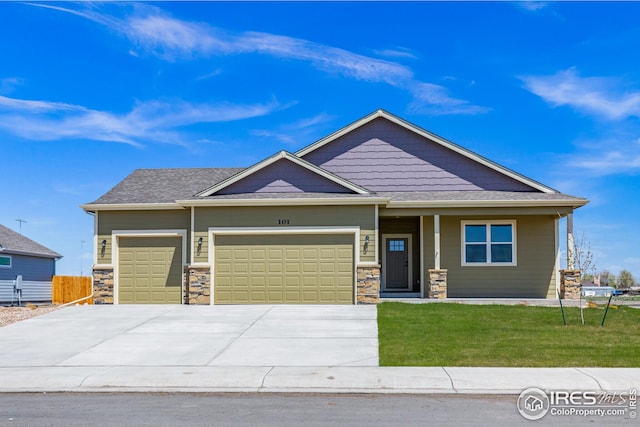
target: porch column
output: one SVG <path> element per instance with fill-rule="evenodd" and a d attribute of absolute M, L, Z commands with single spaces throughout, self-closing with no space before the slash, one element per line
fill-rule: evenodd
<path fill-rule="evenodd" d="M 575 248 L 574 241 L 573 218 L 573 213 L 569 213 L 567 216 L 567 270 L 574 270 L 575 266 Z"/>
<path fill-rule="evenodd" d="M 440 255 L 440 215 L 435 214 L 434 217 L 434 250 L 435 248 L 434 255 L 434 270 L 441 270 Z"/>
<path fill-rule="evenodd" d="M 425 265 L 424 232 L 424 216 L 421 215 L 419 218 L 419 245 L 420 283 L 420 298 L 425 298 Z"/>

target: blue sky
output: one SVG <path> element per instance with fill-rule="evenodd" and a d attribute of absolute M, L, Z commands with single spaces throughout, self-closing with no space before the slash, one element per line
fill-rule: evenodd
<path fill-rule="evenodd" d="M 64 255 L 58 266 L 58 274 L 87 274 L 91 268 L 92 218 L 78 206 L 95 200 L 136 168 L 248 166 L 280 150 L 297 150 L 381 107 L 501 164 L 566 193 L 592 200 L 575 214 L 576 234 L 586 233 L 598 270 L 608 269 L 616 274 L 624 268 L 640 277 L 640 179 L 640 2 L 577 2 L 436 2 L 333 2 L 295 3 L 291 2 L 29 3 L 0 2 L 0 142 L 3 183 L 0 201 L 0 223 L 17 230 L 23 218 L 22 233 Z"/>

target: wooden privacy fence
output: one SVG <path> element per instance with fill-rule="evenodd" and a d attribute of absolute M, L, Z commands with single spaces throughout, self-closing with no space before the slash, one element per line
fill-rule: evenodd
<path fill-rule="evenodd" d="M 52 282 L 52 304 L 64 304 L 76 301 L 89 296 L 92 294 L 92 277 L 76 276 L 54 276 Z M 89 298 L 79 302 L 81 304 L 93 304 L 93 298 Z"/>

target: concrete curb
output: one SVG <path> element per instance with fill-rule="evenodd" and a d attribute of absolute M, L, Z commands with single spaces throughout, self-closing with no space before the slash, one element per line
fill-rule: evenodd
<path fill-rule="evenodd" d="M 445 394 L 491 394 L 516 395 L 526 388 L 535 387 L 545 390 L 583 390 L 628 393 L 630 389 L 640 389 L 640 368 L 480 368 L 446 367 L 224 367 L 180 366 L 143 367 L 139 366 L 95 367 L 77 367 L 60 366 L 56 367 L 0 367 L 0 393 L 19 392 L 225 392 L 366 393 Z"/>

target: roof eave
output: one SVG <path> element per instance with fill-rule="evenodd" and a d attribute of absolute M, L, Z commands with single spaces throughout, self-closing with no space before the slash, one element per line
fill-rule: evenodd
<path fill-rule="evenodd" d="M 573 199 L 562 199 L 558 200 L 440 200 L 418 201 L 390 201 L 386 207 L 389 208 L 419 208 L 423 207 L 430 208 L 458 208 L 481 207 L 571 207 L 576 209 L 587 204 L 589 200 L 581 199 L 577 200 Z"/>
<path fill-rule="evenodd" d="M 200 199 L 178 200 L 177 203 L 184 207 L 228 206 L 285 206 L 308 205 L 363 205 L 386 204 L 389 202 L 389 198 L 379 197 L 341 197 L 337 198 L 313 198 L 295 199 L 273 198 L 257 199 L 253 198 L 241 199 Z"/>
<path fill-rule="evenodd" d="M 122 210 L 180 210 L 184 208 L 182 206 L 174 202 L 175 203 L 124 203 L 102 204 L 92 203 L 79 206 L 84 210 L 88 212 Z"/>
<path fill-rule="evenodd" d="M 27 251 L 23 251 L 11 249 L 5 247 L 0 253 L 0 254 L 29 256 L 33 257 L 53 259 L 57 260 L 62 258 L 63 256 L 57 253 L 53 254 L 42 253 Z"/>

